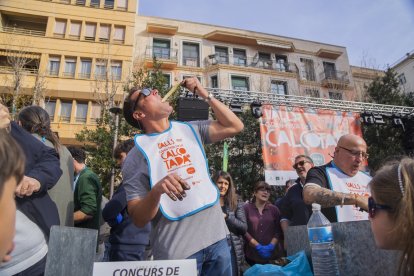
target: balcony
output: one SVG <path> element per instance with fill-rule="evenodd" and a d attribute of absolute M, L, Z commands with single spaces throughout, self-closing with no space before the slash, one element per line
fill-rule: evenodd
<path fill-rule="evenodd" d="M 344 71 L 328 70 L 330 71 L 325 71 L 321 73 L 320 74 L 320 78 L 321 82 L 324 87 L 333 88 L 343 89 L 350 84 L 350 80 L 348 74 L 348 72 Z"/>
<path fill-rule="evenodd" d="M 178 49 L 158 47 L 148 46 L 147 46 L 146 50 L 145 61 L 147 67 L 152 67 L 154 62 L 154 58 L 161 63 L 161 68 L 164 69 L 172 69 L 176 68 L 178 61 L 177 57 Z"/>
<path fill-rule="evenodd" d="M 14 74 L 16 70 L 9 66 L 0 66 L 0 73 Z M 21 69 L 24 74 L 30 75 L 34 75 L 38 74 L 38 69 L 36 68 L 23 68 Z"/>
<path fill-rule="evenodd" d="M 17 13 L 10 13 L 6 11 L 2 12 L 2 26 L 0 26 L 0 32 L 15 34 L 27 36 L 39 36 L 44 37 L 46 33 L 47 24 L 48 18 L 45 16 L 40 16 L 27 14 Z"/>
<path fill-rule="evenodd" d="M 258 56 L 251 57 L 243 56 L 239 56 L 241 55 L 236 56 L 231 54 L 229 55 L 225 55 L 216 53 L 208 56 L 205 60 L 206 67 L 217 65 L 226 65 L 242 67 L 258 68 L 262 69 L 275 71 L 279 72 L 292 73 L 297 74 L 298 70 L 295 63 L 281 62 L 277 62 L 274 60 L 262 60 L 258 59 Z"/>
<path fill-rule="evenodd" d="M 1 26 L 0 29 L 1 32 L 7 33 L 24 35 L 33 36 L 39 36 L 44 37 L 46 32 L 44 31 L 28 29 L 27 28 L 9 27 Z"/>

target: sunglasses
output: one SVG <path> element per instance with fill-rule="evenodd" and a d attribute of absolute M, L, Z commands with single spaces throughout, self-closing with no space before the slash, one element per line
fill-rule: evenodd
<path fill-rule="evenodd" d="M 266 191 L 270 193 L 271 191 L 271 189 L 267 187 L 261 187 L 257 188 L 257 191 L 262 191 L 262 192 Z"/>
<path fill-rule="evenodd" d="M 132 111 L 133 113 L 136 109 L 136 107 L 140 98 L 141 95 L 145 95 L 143 96 L 147 97 L 151 94 L 152 88 L 143 88 L 139 93 L 139 94 L 132 107 Z"/>
<path fill-rule="evenodd" d="M 309 161 L 303 160 L 301 161 L 300 161 L 294 164 L 293 167 L 295 170 L 299 167 L 297 166 L 304 166 L 305 163 L 311 163 Z"/>
<path fill-rule="evenodd" d="M 369 154 L 365 153 L 367 152 L 356 151 L 345 148 L 341 146 L 338 146 L 338 147 L 347 151 L 354 157 L 357 157 L 362 156 L 362 160 L 363 159 L 367 160 L 369 158 Z"/>
<path fill-rule="evenodd" d="M 370 218 L 374 218 L 376 213 L 376 210 L 392 210 L 392 208 L 391 207 L 387 205 L 377 204 L 372 197 L 369 197 L 368 200 L 368 208 L 369 216 Z"/>

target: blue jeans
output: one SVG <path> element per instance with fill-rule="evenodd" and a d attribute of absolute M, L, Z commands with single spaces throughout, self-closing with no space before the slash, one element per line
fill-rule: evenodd
<path fill-rule="evenodd" d="M 198 275 L 202 276 L 206 275 L 207 276 L 232 276 L 231 256 L 227 239 L 223 239 L 199 251 L 187 258 L 188 259 L 196 259 L 197 263 L 197 267 Z"/>

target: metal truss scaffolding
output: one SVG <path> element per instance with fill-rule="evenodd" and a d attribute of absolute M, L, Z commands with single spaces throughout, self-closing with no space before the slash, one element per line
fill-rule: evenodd
<path fill-rule="evenodd" d="M 414 115 L 414 107 L 386 105 L 371 103 L 358 102 L 338 100 L 320 98 L 289 95 L 279 95 L 272 93 L 255 91 L 233 90 L 214 88 L 207 88 L 208 91 L 221 101 L 228 104 L 232 103 L 244 105 L 254 102 L 258 102 L 262 104 L 282 105 L 286 106 L 334 110 L 350 112 L 365 113 L 371 113 L 389 116 L 396 115 L 403 116 Z"/>

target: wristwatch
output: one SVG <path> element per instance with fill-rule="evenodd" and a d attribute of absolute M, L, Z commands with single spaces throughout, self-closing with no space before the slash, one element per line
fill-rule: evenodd
<path fill-rule="evenodd" d="M 212 98 L 213 100 L 214 96 L 212 93 L 207 94 L 209 95 L 203 100 L 206 102 L 210 102 L 211 100 Z"/>

